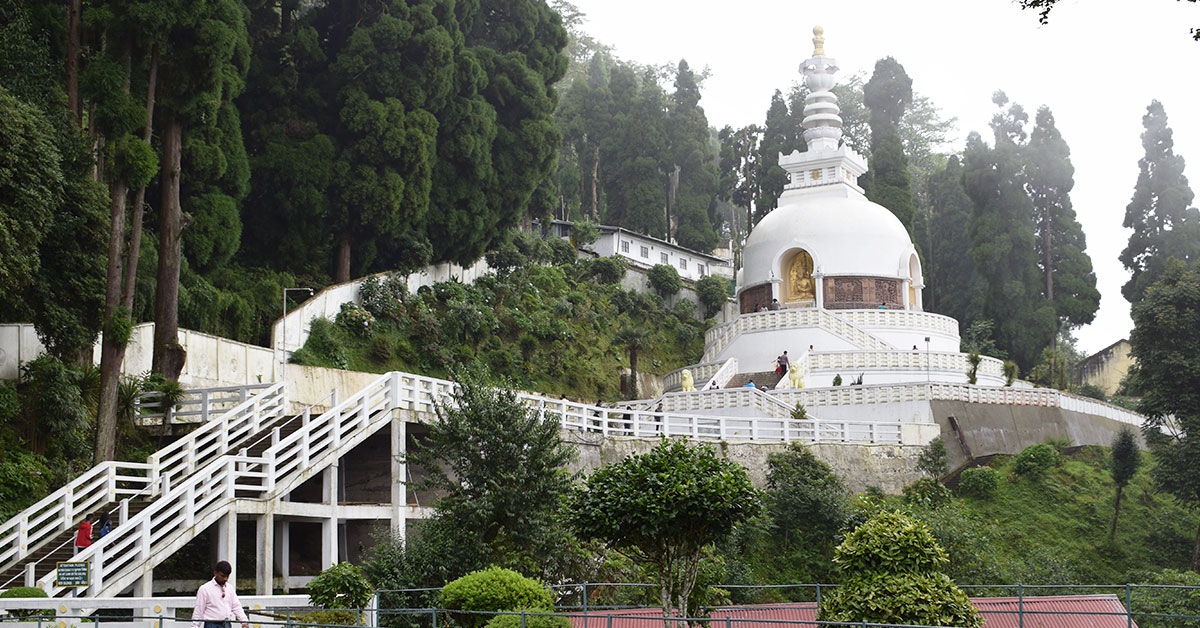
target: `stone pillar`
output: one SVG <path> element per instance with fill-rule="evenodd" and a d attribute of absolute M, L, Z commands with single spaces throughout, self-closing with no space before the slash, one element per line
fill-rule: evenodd
<path fill-rule="evenodd" d="M 339 562 L 338 547 L 338 506 L 339 468 L 337 464 L 332 464 L 323 473 L 323 492 L 325 496 L 324 502 L 329 506 L 329 515 L 322 520 L 322 529 L 321 533 L 322 543 L 321 561 L 322 569 L 335 565 Z"/>
<path fill-rule="evenodd" d="M 824 301 L 823 292 L 824 288 L 823 273 L 818 272 L 813 272 L 813 279 L 815 286 L 815 307 L 819 309 L 824 309 Z"/>
<path fill-rule="evenodd" d="M 390 453 L 392 461 L 391 468 L 391 527 L 392 533 L 402 538 L 406 535 L 407 493 L 406 436 L 406 422 L 400 411 L 394 410 L 392 414 L 391 427 L 391 444 Z"/>
<path fill-rule="evenodd" d="M 281 579 L 283 589 L 285 593 L 290 592 L 290 587 L 288 581 L 290 574 L 290 522 L 282 520 L 275 531 L 276 537 L 276 545 L 278 548 L 280 572 L 279 575 Z"/>
<path fill-rule="evenodd" d="M 237 534 L 237 513 L 235 508 L 231 507 L 229 511 L 217 524 L 217 560 L 227 560 L 233 568 L 230 579 L 235 581 L 238 570 L 238 566 L 236 562 Z M 205 573 L 211 575 L 208 570 L 212 566 L 205 566 Z"/>
<path fill-rule="evenodd" d="M 274 516 L 273 512 L 268 512 L 257 517 L 256 524 L 257 570 L 256 577 L 256 595 L 271 595 L 273 587 L 275 550 L 275 533 Z"/>

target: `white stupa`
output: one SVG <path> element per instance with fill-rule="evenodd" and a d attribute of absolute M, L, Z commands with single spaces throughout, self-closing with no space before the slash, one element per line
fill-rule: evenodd
<path fill-rule="evenodd" d="M 836 60 L 824 54 L 823 29 L 814 30 L 814 53 L 800 67 L 809 93 L 805 102 L 803 125 L 807 151 L 779 156 L 779 163 L 791 176 L 776 208 L 761 220 L 747 239 L 737 280 L 737 317 L 709 331 L 703 364 L 695 366 L 697 385 L 737 385 L 739 380 L 728 378 L 731 359 L 741 375 L 773 370 L 776 358 L 786 349 L 795 368 L 792 378 L 777 383 L 778 388 L 829 386 L 839 374 L 844 383 L 860 379 L 865 384 L 937 381 L 951 383 L 967 383 L 968 357 L 959 351 L 959 322 L 949 317 L 923 312 L 921 295 L 924 284 L 920 260 L 909 232 L 890 210 L 867 199 L 856 179 L 867 171 L 865 159 L 842 143 L 842 122 L 834 93 Z M 1001 361 L 985 357 L 976 372 L 978 384 L 1003 385 L 1005 381 Z M 722 376 L 705 382 L 704 376 L 723 367 Z"/>

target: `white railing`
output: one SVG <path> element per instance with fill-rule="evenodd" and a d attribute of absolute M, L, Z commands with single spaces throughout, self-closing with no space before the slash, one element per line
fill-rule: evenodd
<path fill-rule="evenodd" d="M 854 346 L 863 349 L 880 351 L 895 350 L 895 347 L 870 333 L 865 331 L 844 318 L 844 312 L 834 313 L 824 309 L 809 308 L 805 309 L 788 309 L 746 314 L 740 315 L 732 322 L 712 328 L 706 332 L 705 357 L 711 359 L 716 356 L 738 336 L 745 333 L 805 327 L 819 327 L 842 338 Z"/>
<path fill-rule="evenodd" d="M 902 310 L 875 310 L 837 310 L 837 316 L 859 327 L 866 328 L 877 328 L 910 329 L 933 333 L 943 334 L 957 338 L 959 334 L 959 325 L 957 320 L 946 316 L 929 312 Z"/>
<path fill-rule="evenodd" d="M 7 565 L 25 559 L 44 542 L 74 528 L 78 519 L 98 511 L 105 505 L 124 498 L 157 495 L 163 477 L 169 482 L 177 481 L 202 465 L 228 452 L 262 429 L 263 425 L 283 415 L 287 407 L 283 384 L 276 384 L 263 389 L 260 393 L 229 410 L 218 419 L 209 422 L 147 458 L 147 463 L 109 462 L 101 463 L 0 526 L 0 565 Z"/>
<path fill-rule="evenodd" d="M 965 374 L 970 366 L 967 360 L 967 354 L 956 352 L 891 351 L 822 351 L 809 354 L 805 372 L 824 371 L 841 372 L 878 369 L 897 370 L 951 372 Z M 982 355 L 977 374 L 1003 378 L 1003 361 Z"/>
<path fill-rule="evenodd" d="M 247 400 L 253 395 L 272 386 L 272 384 L 256 384 L 250 385 L 195 389 L 188 390 L 171 413 L 171 424 L 203 423 Z M 163 392 L 149 391 L 139 396 L 137 402 L 139 413 L 137 417 L 138 422 L 143 425 L 160 423 L 165 413 Z"/>
<path fill-rule="evenodd" d="M 677 391 L 682 389 L 682 372 L 685 370 L 690 370 L 693 376 L 693 382 L 697 389 L 701 388 L 703 384 L 712 378 L 721 368 L 728 361 L 715 361 L 705 363 L 697 364 L 671 371 L 663 376 L 663 387 L 665 391 Z"/>
<path fill-rule="evenodd" d="M 395 411 L 414 413 L 407 421 L 428 420 L 439 403 L 453 403 L 454 383 L 410 374 L 388 373 L 316 418 L 304 415 L 298 430 L 283 438 L 278 426 L 267 436 L 272 444 L 261 455 L 229 454 L 216 456 L 189 475 L 158 475 L 166 497 L 155 502 L 75 557 L 94 568 L 88 595 L 97 596 L 123 590 L 149 569 L 234 508 L 236 499 L 278 499 L 358 445 L 392 420 Z M 727 389 L 665 396 L 664 401 L 681 404 L 708 404 L 712 407 L 754 407 L 766 414 L 784 414 L 764 417 L 731 417 L 599 407 L 519 392 L 518 399 L 544 416 L 556 418 L 564 429 L 633 437 L 684 436 L 700 440 L 723 440 L 884 443 L 902 443 L 901 422 L 794 420 L 786 413 L 797 399 L 808 405 L 829 405 L 922 399 L 950 399 L 984 403 L 1004 403 L 1026 405 L 1059 405 L 1063 396 L 1056 391 L 935 384 L 899 386 L 857 386 L 768 393 L 751 389 Z M 53 596 L 62 592 L 49 574 L 36 583 Z M 227 425 L 224 420 L 210 425 Z"/>
<path fill-rule="evenodd" d="M 88 562 L 92 570 L 88 596 L 113 595 L 134 583 L 145 572 L 225 515 L 238 497 L 266 499 L 292 490 L 316 470 L 323 469 L 390 421 L 390 409 L 405 408 L 427 412 L 432 411 L 432 397 L 453 385 L 449 382 L 393 373 L 384 376 L 314 420 L 304 414 L 299 430 L 283 438 L 277 425 L 268 436 L 272 445 L 259 456 L 220 454 L 187 475 L 163 476 L 159 483 L 165 495 L 77 555 L 74 560 Z M 36 581 L 52 597 L 65 591 L 56 585 L 53 572 Z M 187 453 L 174 459 L 181 466 L 191 462 Z M 249 419 L 245 425 L 257 424 L 260 431 L 266 421 Z M 225 420 L 208 425 L 224 425 Z"/>

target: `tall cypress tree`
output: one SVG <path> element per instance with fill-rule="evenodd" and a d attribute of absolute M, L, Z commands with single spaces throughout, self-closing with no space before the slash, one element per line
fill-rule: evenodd
<path fill-rule="evenodd" d="M 1070 200 L 1074 170 L 1069 157 L 1069 149 L 1055 125 L 1054 117 L 1048 107 L 1043 106 L 1038 110 L 1029 143 L 1025 150 L 1027 164 L 1025 176 L 1026 189 L 1033 203 L 1037 250 L 1042 272 L 1044 297 L 1053 304 L 1059 320 L 1070 327 L 1091 323 L 1099 306 L 1100 296 L 1090 258 L 1086 252 L 1085 237 Z"/>
<path fill-rule="evenodd" d="M 670 147 L 671 167 L 668 171 L 668 228 L 681 246 L 704 252 L 710 251 L 717 245 L 717 232 L 714 224 L 718 177 L 716 159 L 710 143 L 711 136 L 706 116 L 699 104 L 701 98 L 698 81 L 685 60 L 681 60 L 678 65 L 667 125 Z"/>
<path fill-rule="evenodd" d="M 609 87 L 613 98 L 611 123 L 608 136 L 601 143 L 600 155 L 603 192 L 606 204 L 605 223 L 660 238 L 668 237 L 665 210 L 665 177 L 670 157 L 665 115 L 666 96 L 648 71 L 639 77 L 635 68 L 625 63 L 613 68 Z"/>
<path fill-rule="evenodd" d="M 1124 297 L 1132 303 L 1140 302 L 1147 288 L 1161 278 L 1169 259 L 1176 258 L 1186 262 L 1200 257 L 1200 209 L 1190 206 L 1195 197 L 1184 174 L 1184 159 L 1173 152 L 1172 131 L 1167 123 L 1167 116 L 1161 103 L 1154 99 L 1148 107 L 1143 120 L 1144 131 L 1141 137 L 1145 155 L 1139 162 L 1139 174 L 1131 201 L 1127 206 L 1123 226 L 1134 229 L 1127 246 L 1119 258 L 1132 275 L 1122 289 Z"/>
<path fill-rule="evenodd" d="M 912 235 L 915 207 L 911 191 L 907 160 L 899 132 L 899 125 L 907 107 L 913 101 L 912 82 L 901 65 L 893 57 L 887 57 L 876 62 L 874 74 L 863 88 L 864 102 L 870 113 L 871 145 L 870 169 L 864 183 L 868 198 L 892 211 Z"/>
<path fill-rule="evenodd" d="M 944 168 L 934 173 L 929 181 L 928 194 L 931 204 L 930 243 L 925 252 L 926 297 L 924 303 L 927 310 L 943 314 L 964 322 L 979 319 L 982 304 L 983 284 L 977 274 L 975 262 L 971 254 L 971 241 L 968 235 L 972 212 L 971 200 L 963 189 L 963 168 L 957 156 L 951 156 Z"/>
<path fill-rule="evenodd" d="M 1037 263 L 1032 204 L 1024 189 L 1024 166 L 1022 150 L 1026 135 L 1024 129 L 1029 117 L 1019 105 L 1015 104 L 993 117 L 992 126 L 995 137 L 995 147 L 988 146 L 976 132 L 969 135 L 965 153 L 964 188 L 975 206 L 969 229 L 976 269 L 986 284 L 981 317 L 995 321 L 995 342 L 1025 370 L 1032 368 L 1040 359 L 1043 348 L 1050 344 L 1057 331 L 1056 315 L 1052 306 L 1042 298 L 1041 277 Z M 1001 91 L 996 93 L 994 100 L 1000 107 L 1009 103 Z"/>
<path fill-rule="evenodd" d="M 765 119 L 759 152 L 762 156 L 757 165 L 758 194 L 754 199 L 754 212 L 746 230 L 747 236 L 756 224 L 768 213 L 778 206 L 778 199 L 788 181 L 787 172 L 778 165 L 779 154 L 789 154 L 795 150 L 806 151 L 806 146 L 801 137 L 800 121 L 791 114 L 787 103 L 780 91 L 776 90 L 772 97 Z"/>

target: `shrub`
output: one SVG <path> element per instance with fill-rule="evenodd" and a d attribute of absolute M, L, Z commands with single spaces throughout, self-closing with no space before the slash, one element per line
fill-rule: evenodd
<path fill-rule="evenodd" d="M 381 279 L 379 276 L 372 276 L 365 279 L 359 286 L 358 299 L 360 305 L 367 311 L 377 318 L 395 314 L 407 293 L 407 286 L 404 278 L 398 275 L 389 275 Z"/>
<path fill-rule="evenodd" d="M 591 265 L 591 276 L 595 277 L 601 284 L 618 284 L 624 276 L 626 271 L 625 265 L 619 258 L 611 257 L 595 259 Z"/>
<path fill-rule="evenodd" d="M 485 624 L 485 628 L 570 628 L 571 623 L 566 617 L 537 614 L 524 616 L 524 625 L 522 625 L 522 615 L 516 614 L 506 614 L 493 617 Z M 546 613 L 545 609 L 540 611 L 530 611 L 536 613 Z"/>
<path fill-rule="evenodd" d="M 1006 382 L 1005 386 L 1012 386 L 1012 385 L 1019 375 L 1019 365 L 1010 360 L 1003 361 L 1003 371 Z"/>
<path fill-rule="evenodd" d="M 936 541 L 927 525 L 898 512 L 879 512 L 850 533 L 836 550 L 834 560 L 847 576 L 841 585 L 825 596 L 820 603 L 817 619 L 821 621 L 942 626 L 980 627 L 983 621 L 966 596 L 941 569 L 949 561 L 946 552 Z"/>
<path fill-rule="evenodd" d="M 1061 457 L 1058 451 L 1053 445 L 1046 443 L 1041 443 L 1025 448 L 1014 458 L 1014 471 L 1019 475 L 1034 478 L 1038 478 L 1044 475 L 1046 471 L 1058 465 L 1061 461 Z"/>
<path fill-rule="evenodd" d="M 922 478 L 905 487 L 903 491 L 905 503 L 910 505 L 933 509 L 943 506 L 951 501 L 952 493 L 941 482 L 933 478 Z"/>
<path fill-rule="evenodd" d="M 9 589 L 0 594 L 0 598 L 48 598 L 47 593 L 42 589 L 35 587 L 26 587 L 22 586 Z M 54 611 L 50 609 L 41 610 L 27 609 L 9 609 L 8 614 L 14 617 L 24 618 L 45 617 L 53 617 Z"/>
<path fill-rule="evenodd" d="M 729 298 L 729 282 L 723 278 L 713 275 L 707 275 L 696 281 L 695 290 L 704 309 L 705 318 L 711 318 L 720 312 Z"/>
<path fill-rule="evenodd" d="M 374 316 L 368 311 L 354 303 L 348 302 L 342 304 L 336 319 L 337 324 L 352 334 L 362 336 L 370 336 L 372 329 L 372 325 L 374 321 Z"/>
<path fill-rule="evenodd" d="M 917 463 L 918 469 L 935 479 L 945 475 L 948 470 L 948 453 L 943 439 L 939 436 L 930 441 L 922 450 Z"/>
<path fill-rule="evenodd" d="M 364 609 L 374 595 L 374 589 L 357 566 L 347 562 L 341 562 L 322 571 L 309 585 L 310 603 L 326 609 Z"/>
<path fill-rule="evenodd" d="M 574 246 L 567 240 L 558 238 L 550 239 L 551 257 L 552 263 L 557 266 L 566 266 L 572 264 L 575 260 L 577 256 L 577 252 Z"/>
<path fill-rule="evenodd" d="M 1103 389 L 1093 384 L 1083 384 L 1078 390 L 1078 395 L 1102 401 L 1107 401 L 1107 395 Z"/>
<path fill-rule="evenodd" d="M 438 601 L 440 607 L 449 610 L 489 612 L 524 610 L 538 610 L 551 611 L 553 607 L 553 596 L 540 582 L 522 575 L 518 572 L 493 566 L 483 570 L 473 572 L 449 583 L 441 590 Z M 486 625 L 491 617 L 483 614 L 458 613 L 452 615 L 455 621 L 466 628 L 476 628 Z"/>
<path fill-rule="evenodd" d="M 309 335 L 304 346 L 292 354 L 291 363 L 315 366 L 322 366 L 345 369 L 349 366 L 347 350 L 339 337 L 340 333 L 334 323 L 326 319 L 318 317 L 311 320 Z"/>
<path fill-rule="evenodd" d="M 995 495 L 999 489 L 1000 475 L 996 470 L 989 467 L 974 467 L 963 470 L 960 475 L 958 491 L 960 496 L 988 500 Z"/>
<path fill-rule="evenodd" d="M 682 280 L 674 266 L 662 264 L 657 264 L 649 269 L 647 276 L 650 285 L 656 293 L 665 298 L 677 294 L 682 288 Z"/>
<path fill-rule="evenodd" d="M 840 374 L 836 374 L 832 382 L 832 386 L 841 386 L 843 382 L 842 378 Z"/>
<path fill-rule="evenodd" d="M 1195 628 L 1200 625 L 1200 621 L 1194 618 L 1200 615 L 1200 589 L 1190 589 L 1172 588 L 1181 586 L 1192 587 L 1200 587 L 1200 575 L 1193 572 L 1182 572 L 1168 569 L 1159 573 L 1149 574 L 1137 579 L 1141 583 L 1158 586 L 1148 587 L 1136 586 L 1132 589 L 1131 612 L 1147 614 L 1138 616 L 1137 624 L 1144 628 Z M 1193 618 L 1171 617 L 1171 615 L 1180 616 L 1190 616 Z"/>

